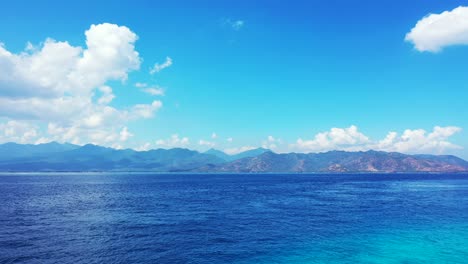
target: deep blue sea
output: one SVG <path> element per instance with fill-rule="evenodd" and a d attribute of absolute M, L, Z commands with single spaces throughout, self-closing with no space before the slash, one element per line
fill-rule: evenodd
<path fill-rule="evenodd" d="M 200 175 L 122 174 L 44 174 L 0 175 L 0 263 L 257 263 L 468 263 L 468 175 L 383 175 L 373 174 L 351 175 Z"/>

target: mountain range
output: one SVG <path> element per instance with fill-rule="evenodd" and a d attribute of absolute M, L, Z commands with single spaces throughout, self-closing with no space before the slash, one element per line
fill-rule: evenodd
<path fill-rule="evenodd" d="M 82 146 L 52 142 L 37 145 L 10 143 L 0 144 L 0 171 L 6 172 L 83 171 L 139 171 L 162 172 L 195 172 L 202 173 L 219 172 L 234 173 L 238 172 L 247 173 L 268 173 L 272 172 L 291 173 L 339 173 L 374 172 L 468 172 L 468 162 L 455 156 L 449 155 L 410 155 L 393 152 L 370 151 L 360 152 L 332 151 L 321 153 L 311 153 L 307 154 L 295 153 L 278 154 L 266 149 L 260 148 L 243 152 L 235 155 L 229 155 L 219 150 L 211 149 L 203 153 L 187 149 L 178 148 L 168 149 L 159 149 L 144 151 L 137 151 L 130 149 L 114 149 L 90 144 Z"/>

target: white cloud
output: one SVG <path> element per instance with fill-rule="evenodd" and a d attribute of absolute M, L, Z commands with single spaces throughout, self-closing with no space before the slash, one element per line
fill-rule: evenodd
<path fill-rule="evenodd" d="M 178 134 L 172 134 L 170 138 L 166 139 L 160 139 L 156 141 L 156 145 L 167 148 L 182 147 L 187 147 L 190 143 L 189 139 L 188 137 L 184 137 L 180 138 Z"/>
<path fill-rule="evenodd" d="M 212 141 L 201 139 L 198 142 L 198 144 L 199 146 L 212 148 L 216 146 L 216 142 L 214 141 Z M 213 132 L 210 137 L 214 140 L 218 137 L 216 133 Z"/>
<path fill-rule="evenodd" d="M 157 87 L 152 88 L 154 87 L 150 88 L 147 88 L 143 89 L 143 93 L 144 92 L 153 96 L 164 96 L 165 92 L 163 88 Z"/>
<path fill-rule="evenodd" d="M 148 142 L 144 143 L 145 144 L 138 146 L 140 147 L 133 148 L 137 151 L 146 151 L 150 150 L 151 146 L 151 143 Z"/>
<path fill-rule="evenodd" d="M 144 83 L 137 82 L 136 84 L 135 82 L 135 87 L 139 88 L 143 88 L 148 86 L 146 85 L 148 84 Z"/>
<path fill-rule="evenodd" d="M 132 112 L 132 116 L 136 118 L 150 118 L 154 116 L 154 113 L 162 107 L 162 102 L 156 100 L 151 103 L 153 104 L 138 104 L 133 107 Z"/>
<path fill-rule="evenodd" d="M 120 141 L 126 142 L 124 141 L 127 141 L 131 136 L 132 138 L 133 134 L 129 132 L 127 127 L 125 127 L 121 130 L 120 135 Z"/>
<path fill-rule="evenodd" d="M 437 52 L 445 47 L 455 45 L 468 45 L 468 7 L 461 6 L 450 11 L 446 11 L 439 14 L 430 14 L 419 20 L 413 29 L 406 35 L 405 40 L 414 44 L 415 48 L 419 51 Z"/>
<path fill-rule="evenodd" d="M 42 137 L 41 140 L 46 142 L 53 141 L 66 142 L 70 142 L 74 144 L 82 144 L 89 143 L 114 147 L 118 145 L 121 146 L 121 143 L 125 143 L 129 138 L 134 135 L 130 132 L 126 126 L 118 130 L 118 127 L 111 127 L 109 130 L 102 126 L 98 126 L 91 128 L 86 128 L 82 126 L 76 126 L 64 127 L 54 123 L 49 123 L 47 130 L 48 137 Z"/>
<path fill-rule="evenodd" d="M 199 145 L 202 146 L 210 147 L 214 147 L 216 144 L 215 142 L 203 140 L 199 140 Z"/>
<path fill-rule="evenodd" d="M 334 150 L 357 151 L 363 151 L 368 150 L 393 151 L 405 153 L 425 153 L 440 154 L 450 150 L 462 148 L 448 141 L 451 136 L 461 131 L 461 128 L 452 126 L 446 127 L 442 127 L 436 126 L 431 133 L 427 133 L 424 129 L 405 130 L 400 137 L 397 132 L 389 132 L 385 138 L 381 140 L 375 141 L 370 140 L 367 136 L 360 132 L 356 126 L 352 126 L 348 128 L 333 128 L 329 131 L 319 133 L 315 135 L 314 139 L 310 140 L 304 140 L 300 138 L 295 143 L 290 146 L 291 150 L 299 152 L 320 152 Z"/>
<path fill-rule="evenodd" d="M 311 140 L 304 140 L 299 138 L 293 146 L 301 150 L 311 151 L 315 152 L 319 151 L 323 151 L 337 149 L 343 149 L 358 148 L 369 142 L 369 139 L 363 134 L 359 132 L 357 127 L 353 125 L 348 128 L 333 128 L 326 132 L 319 133 Z"/>
<path fill-rule="evenodd" d="M 86 47 L 73 46 L 65 41 L 57 41 L 49 38 L 43 44 L 36 46 L 29 43 L 24 51 L 16 54 L 8 51 L 4 45 L 0 45 L 0 116 L 9 120 L 4 126 L 11 121 L 30 124 L 41 124 L 35 130 L 38 140 L 28 134 L 25 138 L 19 139 L 11 136 L 9 140 L 30 143 L 55 140 L 76 143 L 93 143 L 111 146 L 117 144 L 121 140 L 120 133 L 128 121 L 140 118 L 150 118 L 163 104 L 159 101 L 155 101 L 150 104 L 139 104 L 122 109 L 118 109 L 109 105 L 115 97 L 111 88 L 105 84 L 111 80 L 126 81 L 129 72 L 139 69 L 141 60 L 134 45 L 138 37 L 128 27 L 105 23 L 97 25 L 93 25 L 85 32 L 86 40 Z M 39 127 L 48 127 L 45 132 Z M 96 93 L 100 96 L 93 98 Z"/>
<path fill-rule="evenodd" d="M 4 46 L 0 46 L 0 91 L 3 97 L 11 98 L 38 97 L 46 98 L 53 97 L 60 97 L 64 94 L 81 95 L 89 95 L 93 89 L 102 85 L 109 80 L 126 80 L 129 71 L 139 69 L 141 59 L 134 49 L 134 43 L 138 37 L 126 27 L 106 23 L 92 26 L 85 32 L 87 48 L 73 47 L 67 42 L 59 42 L 49 38 L 37 49 L 29 49 L 19 54 L 14 54 L 8 51 Z"/>
<path fill-rule="evenodd" d="M 234 20 L 227 18 L 229 19 L 224 19 L 223 24 L 226 25 L 227 25 L 234 30 L 237 31 L 241 30 L 244 26 L 245 25 L 245 21 L 241 20 Z"/>
<path fill-rule="evenodd" d="M 277 138 L 274 137 L 270 135 L 270 136 L 266 137 L 268 138 L 262 142 L 262 148 L 273 150 L 278 148 L 278 145 L 281 145 L 283 143 L 281 139 Z"/>
<path fill-rule="evenodd" d="M 157 86 L 152 87 L 148 87 L 148 85 L 147 83 L 143 83 L 137 82 L 136 84 L 135 82 L 135 87 L 140 88 L 141 88 L 142 91 L 153 96 L 164 96 L 165 94 L 165 89 L 156 85 Z"/>
<path fill-rule="evenodd" d="M 154 68 L 150 69 L 150 74 L 154 75 L 152 74 L 158 73 L 164 69 L 170 67 L 173 63 L 172 59 L 170 57 L 166 57 L 166 61 L 161 64 L 157 63 L 152 67 Z"/>
<path fill-rule="evenodd" d="M 230 148 L 224 149 L 224 152 L 227 154 L 232 155 L 236 154 L 250 150 L 256 149 L 256 147 L 250 146 L 241 146 L 243 147 L 234 148 Z"/>
<path fill-rule="evenodd" d="M 99 89 L 102 94 L 102 96 L 98 99 L 98 103 L 101 104 L 109 104 L 115 97 L 115 96 L 112 91 L 111 87 L 107 86 L 101 86 Z"/>
<path fill-rule="evenodd" d="M 411 130 L 407 128 L 400 137 L 397 132 L 389 132 L 385 139 L 378 142 L 376 146 L 369 146 L 379 150 L 401 152 L 406 153 L 429 153 L 440 154 L 452 149 L 461 149 L 461 147 L 448 141 L 448 138 L 461 131 L 461 128 L 452 126 L 446 127 L 442 127 L 436 126 L 431 133 L 428 133 L 422 129 Z"/>
<path fill-rule="evenodd" d="M 231 137 L 230 137 L 226 139 L 229 143 L 233 142 L 233 138 Z"/>
<path fill-rule="evenodd" d="M 10 142 L 27 143 L 33 142 L 38 140 L 38 126 L 27 122 L 20 122 L 12 120 L 5 123 L 0 123 L 0 143 Z"/>

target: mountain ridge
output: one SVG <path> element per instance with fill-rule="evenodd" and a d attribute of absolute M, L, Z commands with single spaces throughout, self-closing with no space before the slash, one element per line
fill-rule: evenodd
<path fill-rule="evenodd" d="M 278 154 L 271 152 L 267 152 L 256 157 L 250 158 L 246 158 L 223 164 L 210 169 L 211 171 L 224 172 L 251 172 L 255 173 L 264 172 L 294 172 L 298 173 L 307 172 L 313 173 L 320 172 L 348 173 L 359 172 L 385 172 L 389 173 L 396 172 L 464 172 L 468 171 L 468 162 L 458 157 L 451 155 L 435 156 L 437 155 L 411 155 L 395 152 L 371 151 L 350 152 L 342 151 L 332 151 L 320 153 L 292 153 Z M 199 170 L 203 171 L 204 167 Z"/>
<path fill-rule="evenodd" d="M 136 151 L 132 149 L 116 149 L 90 144 L 82 146 L 52 142 L 37 145 L 10 143 L 0 144 L 0 171 L 4 172 L 91 171 L 133 171 L 166 172 L 230 173 L 343 173 L 366 172 L 384 173 L 403 172 L 468 172 L 468 162 L 458 157 L 451 155 L 437 155 L 421 154 L 411 155 L 395 152 L 387 152 L 371 150 L 367 151 L 350 152 L 337 150 L 319 153 L 275 153 L 270 150 L 260 148 L 232 155 L 212 149 L 202 153 L 197 151 L 183 148 L 161 149 L 155 149 L 144 151 Z"/>

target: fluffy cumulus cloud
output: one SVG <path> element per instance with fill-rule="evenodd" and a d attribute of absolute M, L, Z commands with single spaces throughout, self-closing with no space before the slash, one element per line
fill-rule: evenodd
<path fill-rule="evenodd" d="M 158 147 L 168 148 L 183 147 L 181 148 L 187 147 L 190 143 L 190 141 L 188 137 L 179 137 L 179 135 L 177 134 L 172 134 L 170 138 L 166 139 L 160 139 L 155 142 Z"/>
<path fill-rule="evenodd" d="M 432 132 L 428 132 L 422 129 L 417 129 L 413 130 L 409 129 L 405 130 L 401 135 L 396 132 L 389 132 L 385 138 L 380 140 L 372 140 L 367 136 L 360 132 L 356 126 L 351 126 L 347 128 L 333 128 L 328 131 L 316 134 L 314 138 L 310 140 L 304 140 L 300 138 L 295 143 L 290 145 L 290 150 L 301 152 L 320 152 L 334 150 L 357 151 L 363 151 L 368 150 L 393 151 L 405 153 L 426 153 L 441 154 L 453 149 L 460 149 L 461 147 L 449 141 L 450 137 L 461 131 L 461 128 L 452 126 L 446 127 L 435 126 Z"/>
<path fill-rule="evenodd" d="M 106 23 L 98 25 L 93 25 L 85 32 L 87 48 L 71 46 L 68 42 L 62 42 L 51 39 L 47 39 L 40 47 L 30 48 L 19 54 L 14 54 L 8 51 L 4 45 L 0 46 L 0 68 L 2 73 L 0 76 L 1 94 L 10 98 L 39 97 L 60 97 L 65 93 L 69 94 L 87 96 L 94 89 L 102 85 L 109 80 L 126 80 L 129 71 L 139 69 L 141 59 L 133 47 L 138 36 L 126 27 Z"/>
<path fill-rule="evenodd" d="M 429 133 L 422 129 L 411 130 L 409 129 L 405 130 L 400 136 L 395 132 L 389 132 L 387 136 L 382 140 L 381 140 L 374 146 L 370 146 L 375 149 L 387 151 L 393 151 L 407 153 L 431 153 L 440 154 L 445 152 L 448 150 L 461 149 L 461 147 L 450 142 L 449 143 L 449 138 L 455 134 L 461 131 L 461 128 L 452 126 L 444 127 L 437 126 Z"/>
<path fill-rule="evenodd" d="M 419 20 L 415 26 L 406 36 L 405 40 L 414 44 L 415 48 L 419 51 L 437 52 L 445 47 L 453 45 L 468 45 L 468 7 L 460 6 L 450 11 L 446 11 L 439 14 L 430 14 Z"/>
<path fill-rule="evenodd" d="M 15 127 L 16 133 L 2 134 L 1 141 L 17 141 L 26 143 L 45 142 L 54 140 L 71 142 L 80 144 L 89 142 L 103 145 L 116 146 L 129 139 L 131 134 L 126 126 L 126 122 L 139 118 L 151 118 L 162 105 L 161 101 L 154 101 L 150 104 L 140 104 L 122 109 L 118 109 L 110 105 L 115 96 L 111 87 L 105 84 L 110 81 L 126 81 L 130 72 L 139 69 L 141 61 L 139 54 L 135 49 L 135 43 L 138 38 L 128 27 L 105 23 L 92 26 L 85 31 L 86 47 L 74 46 L 67 42 L 48 39 L 37 47 L 29 43 L 23 52 L 17 53 L 10 52 L 4 44 L 0 44 L 0 118 L 5 120 L 1 127 Z M 30 128 L 28 133 L 18 128 Z"/>
<path fill-rule="evenodd" d="M 162 63 L 161 64 L 157 63 L 150 69 L 150 74 L 153 74 L 158 73 L 163 70 L 171 66 L 173 63 L 172 59 L 170 57 L 166 57 L 166 60 Z"/>
<path fill-rule="evenodd" d="M 369 138 L 360 132 L 359 132 L 357 127 L 353 125 L 347 128 L 333 128 L 329 131 L 323 132 L 316 134 L 314 138 L 310 140 L 306 140 L 299 138 L 293 146 L 300 150 L 307 150 L 315 152 L 319 151 L 323 151 L 335 149 L 348 149 L 350 150 L 357 149 L 369 143 Z"/>

